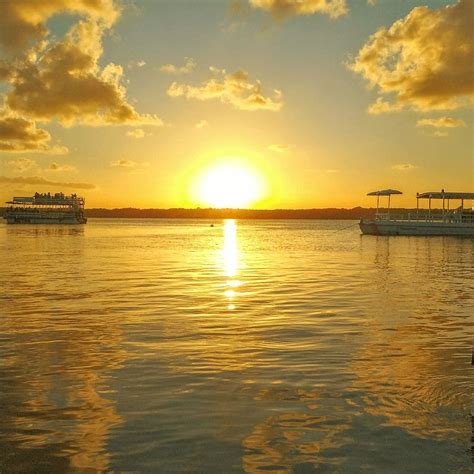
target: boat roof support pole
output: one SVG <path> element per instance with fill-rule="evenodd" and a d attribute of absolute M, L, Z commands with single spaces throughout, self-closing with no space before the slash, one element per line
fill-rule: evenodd
<path fill-rule="evenodd" d="M 389 193 L 388 198 L 388 218 L 390 218 L 390 200 L 391 196 Z"/>

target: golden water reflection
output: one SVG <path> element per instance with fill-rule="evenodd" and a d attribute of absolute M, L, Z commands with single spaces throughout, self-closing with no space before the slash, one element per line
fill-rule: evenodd
<path fill-rule="evenodd" d="M 223 262 L 223 270 L 224 276 L 228 278 L 225 285 L 224 295 L 227 301 L 227 310 L 234 310 L 236 307 L 234 300 L 237 295 L 237 288 L 243 283 L 237 278 L 240 262 L 240 255 L 237 236 L 237 226 L 235 220 L 229 219 L 224 222 L 224 235 L 222 252 Z"/>
<path fill-rule="evenodd" d="M 111 456 L 107 448 L 108 440 L 112 430 L 123 423 L 122 417 L 118 414 L 115 403 L 110 397 L 109 377 L 107 373 L 121 367 L 126 358 L 126 352 L 121 350 L 122 332 L 116 325 L 100 324 L 89 328 L 86 322 L 81 329 L 70 329 L 71 321 L 49 320 L 50 329 L 57 337 L 47 340 L 38 335 L 46 323 L 43 318 L 27 318 L 28 329 L 15 328 L 12 324 L 7 326 L 10 336 L 17 341 L 13 346 L 17 355 L 14 362 L 15 376 L 9 377 L 5 374 L 2 379 L 11 389 L 4 399 L 11 410 L 7 410 L 3 418 L 3 439 L 0 445 L 0 452 L 3 448 L 10 454 L 3 461 L 3 467 L 17 471 L 28 470 L 32 462 L 40 462 L 45 469 L 52 472 L 65 468 L 73 470 L 101 472 L 109 468 Z M 36 340 L 30 337 L 33 333 L 37 336 Z M 67 461 L 63 458 L 67 452 Z"/>
<path fill-rule="evenodd" d="M 317 230 L 326 223 L 257 223 L 227 220 L 220 227 L 204 224 L 98 224 L 87 227 L 83 236 L 44 235 L 6 240 L 0 283 L 0 307 L 7 316 L 0 318 L 0 339 L 6 350 L 0 359 L 0 451 L 9 457 L 0 461 L 0 471 L 27 470 L 40 465 L 47 472 L 184 472 L 214 472 L 225 456 L 228 472 L 279 472 L 350 471 L 365 465 L 371 472 L 383 472 L 392 461 L 398 473 L 409 465 L 424 473 L 432 466 L 461 472 L 469 460 L 463 455 L 470 429 L 467 406 L 471 392 L 469 332 L 473 329 L 471 285 L 474 263 L 471 241 L 365 238 L 349 234 L 346 240 L 332 230 Z M 17 264 L 19 254 L 26 263 L 28 275 Z"/>

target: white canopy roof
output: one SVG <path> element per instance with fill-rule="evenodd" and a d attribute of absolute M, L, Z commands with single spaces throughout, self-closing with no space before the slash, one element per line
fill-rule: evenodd
<path fill-rule="evenodd" d="M 439 192 L 429 192 L 418 194 L 417 197 L 421 199 L 468 199 L 474 200 L 474 193 L 460 192 L 446 192 L 443 191 Z"/>
<path fill-rule="evenodd" d="M 366 195 L 370 196 L 389 196 L 395 194 L 403 194 L 402 192 L 397 190 L 391 189 L 385 189 L 387 190 L 383 190 L 371 192 L 370 192 Z"/>

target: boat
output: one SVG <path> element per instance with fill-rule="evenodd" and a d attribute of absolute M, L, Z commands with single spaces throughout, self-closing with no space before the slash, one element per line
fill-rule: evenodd
<path fill-rule="evenodd" d="M 359 225 L 362 233 L 370 235 L 407 235 L 430 236 L 467 236 L 474 237 L 474 213 L 472 207 L 465 207 L 465 201 L 474 200 L 474 193 L 464 192 L 447 192 L 443 190 L 436 192 L 417 193 L 416 197 L 417 201 L 416 211 L 401 216 L 395 215 L 390 211 L 390 199 L 392 195 L 398 195 L 403 193 L 393 188 L 368 193 L 369 196 L 377 196 L 377 205 L 375 217 L 371 219 L 361 219 Z M 388 209 L 381 210 L 379 206 L 380 196 L 388 198 Z M 442 201 L 442 207 L 438 209 L 432 209 L 432 200 Z M 428 200 L 428 209 L 420 209 L 420 200 Z M 461 202 L 456 208 L 450 208 L 452 201 Z"/>
<path fill-rule="evenodd" d="M 15 197 L 10 201 L 8 201 L 9 207 L 6 208 L 4 216 L 8 224 L 83 224 L 87 223 L 87 219 L 84 214 L 85 199 L 74 194 L 68 195 L 61 193 L 36 193 L 30 197 Z"/>

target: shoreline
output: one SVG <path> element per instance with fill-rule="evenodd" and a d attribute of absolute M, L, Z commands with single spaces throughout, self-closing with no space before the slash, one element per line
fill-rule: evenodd
<path fill-rule="evenodd" d="M 260 219 L 264 220 L 279 219 L 307 220 L 314 219 L 341 220 L 350 220 L 374 217 L 376 208 L 367 208 L 357 207 L 352 209 L 340 208 L 284 209 L 233 209 L 197 208 L 193 209 L 179 208 L 160 209 L 156 208 L 143 209 L 135 208 L 91 208 L 85 210 L 85 217 L 90 218 L 106 218 L 169 219 Z M 416 212 L 416 209 L 394 208 L 390 210 L 394 215 L 403 213 Z M 3 216 L 5 208 L 1 207 L 0 212 L 0 217 Z"/>

